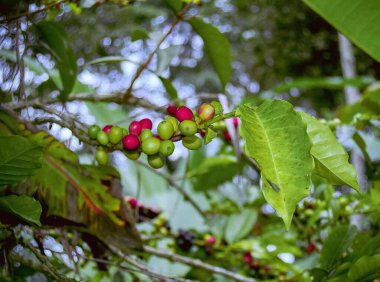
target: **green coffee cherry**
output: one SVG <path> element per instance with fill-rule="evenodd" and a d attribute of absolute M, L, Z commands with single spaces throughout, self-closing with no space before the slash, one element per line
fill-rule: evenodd
<path fill-rule="evenodd" d="M 123 132 L 122 128 L 115 126 L 113 126 L 110 130 L 109 135 L 109 140 L 112 144 L 116 144 L 120 143 L 123 136 Z"/>
<path fill-rule="evenodd" d="M 155 155 L 149 155 L 148 158 L 148 162 L 151 167 L 156 169 L 160 168 L 164 166 L 164 158 L 158 154 L 153 154 Z"/>
<path fill-rule="evenodd" d="M 135 160 L 136 160 L 140 157 L 141 153 L 137 150 L 129 151 L 125 150 L 127 151 L 124 151 L 124 153 L 128 159 Z"/>
<path fill-rule="evenodd" d="M 88 135 L 90 139 L 97 139 L 97 135 L 100 130 L 101 130 L 99 126 L 97 125 L 93 125 L 89 127 L 88 130 Z"/>
<path fill-rule="evenodd" d="M 175 147 L 173 142 L 169 140 L 165 140 L 161 142 L 160 148 L 159 152 L 164 156 L 170 156 L 174 151 Z"/>
<path fill-rule="evenodd" d="M 103 131 L 99 131 L 97 134 L 97 140 L 100 145 L 106 146 L 108 144 L 109 140 L 107 133 L 106 133 Z"/>
<path fill-rule="evenodd" d="M 140 140 L 143 141 L 148 138 L 153 136 L 153 134 L 151 130 L 149 129 L 145 129 L 141 132 L 140 136 Z"/>
<path fill-rule="evenodd" d="M 195 122 L 191 120 L 185 120 L 181 122 L 179 126 L 179 130 L 180 130 L 182 135 L 187 136 L 193 136 L 197 131 L 197 126 Z"/>
<path fill-rule="evenodd" d="M 128 135 L 128 130 L 126 128 L 122 128 L 122 133 L 123 137 L 127 135 Z"/>
<path fill-rule="evenodd" d="M 148 155 L 153 155 L 158 153 L 160 149 L 160 145 L 161 141 L 157 138 L 153 137 L 149 137 L 143 141 L 141 147 L 143 152 Z"/>
<path fill-rule="evenodd" d="M 199 149 L 202 145 L 202 142 L 200 138 L 196 136 L 188 136 L 190 137 L 185 137 L 182 139 L 182 143 L 184 146 L 185 147 L 191 150 L 195 150 Z"/>
<path fill-rule="evenodd" d="M 171 116 L 169 117 L 168 117 L 164 120 L 168 122 L 169 122 L 173 125 L 174 131 L 177 131 L 178 129 L 178 121 L 175 117 Z"/>
<path fill-rule="evenodd" d="M 166 140 L 170 139 L 173 135 L 174 131 L 174 127 L 173 127 L 172 123 L 165 120 L 165 121 L 160 122 L 157 128 L 157 130 L 158 134 L 162 140 Z"/>
<path fill-rule="evenodd" d="M 109 161 L 109 158 L 107 152 L 106 153 L 103 149 L 99 149 L 96 153 L 95 157 L 96 157 L 97 162 L 101 165 L 107 165 Z"/>

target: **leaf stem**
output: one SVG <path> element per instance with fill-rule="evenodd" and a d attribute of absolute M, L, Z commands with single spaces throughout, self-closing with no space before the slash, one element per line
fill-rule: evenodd
<path fill-rule="evenodd" d="M 216 122 L 226 119 L 231 118 L 236 116 L 236 111 L 233 111 L 222 115 L 220 115 L 205 123 L 204 124 L 205 127 L 207 127 Z"/>

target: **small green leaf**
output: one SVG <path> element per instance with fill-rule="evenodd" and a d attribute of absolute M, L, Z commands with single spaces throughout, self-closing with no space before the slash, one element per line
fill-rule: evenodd
<path fill-rule="evenodd" d="M 319 261 L 320 267 L 328 271 L 329 271 L 335 267 L 344 251 L 346 250 L 354 238 L 357 232 L 356 226 L 349 226 L 345 225 L 343 226 L 338 226 L 331 230 L 330 234 L 329 234 L 324 243 L 320 254 Z"/>
<path fill-rule="evenodd" d="M 164 0 L 164 2 L 168 8 L 170 8 L 175 14 L 179 14 L 177 13 L 180 12 L 183 6 L 183 2 L 180 0 Z"/>
<path fill-rule="evenodd" d="M 12 195 L 10 196 L 0 197 L 0 210 L 9 213 L 22 219 L 30 223 L 37 224 L 35 225 L 41 226 L 40 219 L 42 208 L 39 202 L 31 197 L 24 195 L 18 196 Z"/>
<path fill-rule="evenodd" d="M 239 214 L 234 214 L 229 217 L 225 229 L 225 238 L 229 244 L 240 240 L 247 236 L 252 229 L 257 219 L 257 210 L 250 208 L 246 208 Z"/>
<path fill-rule="evenodd" d="M 220 102 L 216 101 L 213 101 L 209 103 L 215 108 L 215 116 L 217 116 L 223 114 L 223 107 Z"/>
<path fill-rule="evenodd" d="M 224 89 L 227 83 L 231 80 L 232 74 L 232 57 L 230 44 L 228 40 L 224 36 L 216 27 L 208 23 L 204 22 L 201 18 L 194 17 L 187 20 L 191 25 L 196 33 L 203 39 L 204 44 L 204 48 L 211 61 L 212 64 L 221 82 L 223 89 Z"/>
<path fill-rule="evenodd" d="M 348 274 L 348 282 L 358 282 L 375 281 L 375 279 L 380 277 L 380 254 L 376 254 L 378 255 L 370 256 L 365 256 L 360 258 L 355 264 L 350 267 Z"/>
<path fill-rule="evenodd" d="M 0 136 L 0 154 L 1 158 L 0 163 L 0 185 L 15 184 L 20 182 L 29 176 L 33 175 L 41 168 L 42 148 L 34 144 L 27 139 L 21 136 Z"/>
<path fill-rule="evenodd" d="M 141 29 L 134 29 L 136 30 L 132 31 L 130 37 L 131 37 L 131 41 L 133 42 L 139 40 L 143 40 L 149 38 L 149 36 L 147 32 L 145 30 Z"/>
<path fill-rule="evenodd" d="M 206 133 L 204 140 L 204 143 L 207 144 L 211 142 L 216 136 L 217 138 L 217 133 L 213 130 L 211 128 L 207 128 Z"/>
<path fill-rule="evenodd" d="M 329 180 L 334 185 L 346 185 L 350 186 L 359 192 L 360 189 L 356 179 L 356 172 L 353 166 L 348 162 L 349 156 L 342 146 L 336 139 L 334 135 L 328 126 L 323 124 L 319 121 L 306 113 L 300 113 L 303 119 L 307 124 L 307 132 L 311 140 L 312 144 L 311 152 L 315 161 L 315 170 L 316 174 Z"/>
<path fill-rule="evenodd" d="M 268 202 L 277 212 L 282 218 L 287 228 L 291 227 L 290 226 L 293 214 L 298 203 L 300 201 L 310 193 L 311 180 L 311 176 L 313 168 L 313 159 L 310 153 L 311 148 L 311 144 L 306 132 L 306 126 L 300 116 L 293 108 L 291 104 L 285 101 L 276 100 L 272 101 L 266 101 L 258 107 L 249 104 L 245 104 L 239 107 L 237 113 L 241 117 L 242 125 L 242 134 L 245 140 L 245 150 L 248 155 L 256 160 L 260 167 L 262 179 L 262 187 L 265 198 Z"/>
<path fill-rule="evenodd" d="M 172 100 L 178 98 L 178 94 L 176 89 L 173 85 L 171 80 L 163 77 L 162 76 L 158 76 L 166 90 Z"/>

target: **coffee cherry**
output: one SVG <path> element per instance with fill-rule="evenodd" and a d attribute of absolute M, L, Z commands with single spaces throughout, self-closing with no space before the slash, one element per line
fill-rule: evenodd
<path fill-rule="evenodd" d="M 123 137 L 127 135 L 128 135 L 128 130 L 124 128 L 122 128 L 122 133 Z"/>
<path fill-rule="evenodd" d="M 170 139 L 173 135 L 174 131 L 174 128 L 171 122 L 165 121 L 161 121 L 163 122 L 160 122 L 157 128 L 158 135 L 159 135 L 162 140 L 166 140 Z"/>
<path fill-rule="evenodd" d="M 99 131 L 97 135 L 97 140 L 100 145 L 106 146 L 108 144 L 109 140 L 107 133 L 106 133 L 103 131 Z"/>
<path fill-rule="evenodd" d="M 164 162 L 165 162 L 163 157 L 158 154 L 153 154 L 155 155 L 149 155 L 148 158 L 148 162 L 151 167 L 156 169 L 160 168 L 164 166 Z"/>
<path fill-rule="evenodd" d="M 181 122 L 185 120 L 193 120 L 194 116 L 192 111 L 187 107 L 186 106 L 182 106 L 178 108 L 176 114 L 176 118 Z"/>
<path fill-rule="evenodd" d="M 153 134 L 151 130 L 149 129 L 145 129 L 141 132 L 140 136 L 140 140 L 143 141 L 148 138 L 153 136 Z"/>
<path fill-rule="evenodd" d="M 314 252 L 316 247 L 315 246 L 313 243 L 309 243 L 306 248 L 306 252 L 309 253 L 309 254 Z"/>
<path fill-rule="evenodd" d="M 206 235 L 204 239 L 205 240 L 205 244 L 209 246 L 211 246 L 215 244 L 216 242 L 216 237 L 211 235 Z"/>
<path fill-rule="evenodd" d="M 111 125 L 107 125 L 103 127 L 102 131 L 106 133 L 107 135 L 113 126 Z"/>
<path fill-rule="evenodd" d="M 96 159 L 100 166 L 101 165 L 107 165 L 109 161 L 108 154 L 103 149 L 99 149 L 96 153 L 95 158 L 96 156 Z"/>
<path fill-rule="evenodd" d="M 160 145 L 160 149 L 159 152 L 164 156 L 170 156 L 174 151 L 175 147 L 173 142 L 169 140 L 164 140 L 166 141 L 162 141 Z"/>
<path fill-rule="evenodd" d="M 199 117 L 202 121 L 208 121 L 212 119 L 214 117 L 215 113 L 215 108 L 211 105 L 208 103 L 203 103 L 198 109 L 197 113 Z"/>
<path fill-rule="evenodd" d="M 244 253 L 243 257 L 243 261 L 248 264 L 251 264 L 253 262 L 253 258 L 251 252 L 248 251 Z"/>
<path fill-rule="evenodd" d="M 168 106 L 167 109 L 168 114 L 172 116 L 176 116 L 177 108 L 175 105 L 172 104 Z"/>
<path fill-rule="evenodd" d="M 97 137 L 98 132 L 100 131 L 100 127 L 97 125 L 93 125 L 89 127 L 88 130 L 88 135 L 90 139 L 96 139 Z"/>
<path fill-rule="evenodd" d="M 123 135 L 123 131 L 120 127 L 114 126 L 113 126 L 109 132 L 109 141 L 113 144 L 118 144 L 122 139 Z"/>
<path fill-rule="evenodd" d="M 188 137 L 184 137 L 182 140 L 182 142 L 183 146 L 191 150 L 195 150 L 199 149 L 202 145 L 202 142 L 200 138 L 196 136 L 190 136 Z"/>
<path fill-rule="evenodd" d="M 135 160 L 136 160 L 140 157 L 141 153 L 137 150 L 132 150 L 134 151 L 125 151 L 124 153 L 128 159 Z"/>
<path fill-rule="evenodd" d="M 187 136 L 193 136 L 197 131 L 197 126 L 195 122 L 191 120 L 185 120 L 181 122 L 179 126 L 179 130 L 180 130 L 182 135 Z"/>
<path fill-rule="evenodd" d="M 223 134 L 224 140 L 227 142 L 231 142 L 232 139 L 230 133 L 227 131 L 226 130 Z"/>
<path fill-rule="evenodd" d="M 165 119 L 168 123 L 169 122 L 173 125 L 174 131 L 177 131 L 178 129 L 178 122 L 176 118 L 174 117 L 168 117 Z"/>
<path fill-rule="evenodd" d="M 127 201 L 131 207 L 133 209 L 137 208 L 138 204 L 138 201 L 133 197 L 126 197 L 127 199 Z"/>
<path fill-rule="evenodd" d="M 133 134 L 134 135 L 139 136 L 142 130 L 141 124 L 137 121 L 134 121 L 130 124 L 129 129 L 129 134 Z"/>
<path fill-rule="evenodd" d="M 238 128 L 240 121 L 239 123 L 239 118 L 235 117 L 233 119 L 233 124 L 235 128 Z"/>
<path fill-rule="evenodd" d="M 161 141 L 158 139 L 154 137 L 149 137 L 143 141 L 141 147 L 143 152 L 148 155 L 153 155 L 158 153 L 160 149 L 160 145 Z"/>
<path fill-rule="evenodd" d="M 132 151 L 138 149 L 140 145 L 140 141 L 138 137 L 136 135 L 130 134 L 124 137 L 122 141 L 123 143 L 124 148 L 129 151 Z"/>
<path fill-rule="evenodd" d="M 145 118 L 139 121 L 139 122 L 141 126 L 141 128 L 142 130 L 147 129 L 152 129 L 153 124 L 151 120 L 147 118 Z"/>

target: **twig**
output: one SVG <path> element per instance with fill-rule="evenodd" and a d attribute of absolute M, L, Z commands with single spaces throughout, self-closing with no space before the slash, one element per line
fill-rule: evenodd
<path fill-rule="evenodd" d="M 17 21 L 16 32 L 16 37 L 15 42 L 16 46 L 16 60 L 19 73 L 20 76 L 19 81 L 19 98 L 24 98 L 25 96 L 25 80 L 24 82 L 25 71 L 23 57 L 23 53 L 20 53 L 20 35 L 21 25 L 19 20 Z"/>
<path fill-rule="evenodd" d="M 191 5 L 186 5 L 184 9 L 180 12 L 178 14 L 175 19 L 172 23 L 169 29 L 163 36 L 157 44 L 154 50 L 152 51 L 147 59 L 137 70 L 131 81 L 130 85 L 126 92 L 123 95 L 123 100 L 124 100 L 128 99 L 131 94 L 133 87 L 133 86 L 136 81 L 140 76 L 144 70 L 145 69 L 147 68 L 156 52 L 157 52 L 161 45 L 165 40 L 173 31 L 175 27 L 183 18 L 186 13 L 189 9 Z"/>
<path fill-rule="evenodd" d="M 178 262 L 182 263 L 208 271 L 225 276 L 236 281 L 245 282 L 256 282 L 256 280 L 254 279 L 243 276 L 237 273 L 232 272 L 223 268 L 215 266 L 205 263 L 200 260 L 186 257 L 171 253 L 168 253 L 162 250 L 155 249 L 148 246 L 144 246 L 144 251 L 153 255 L 164 258 L 174 262 Z"/>

